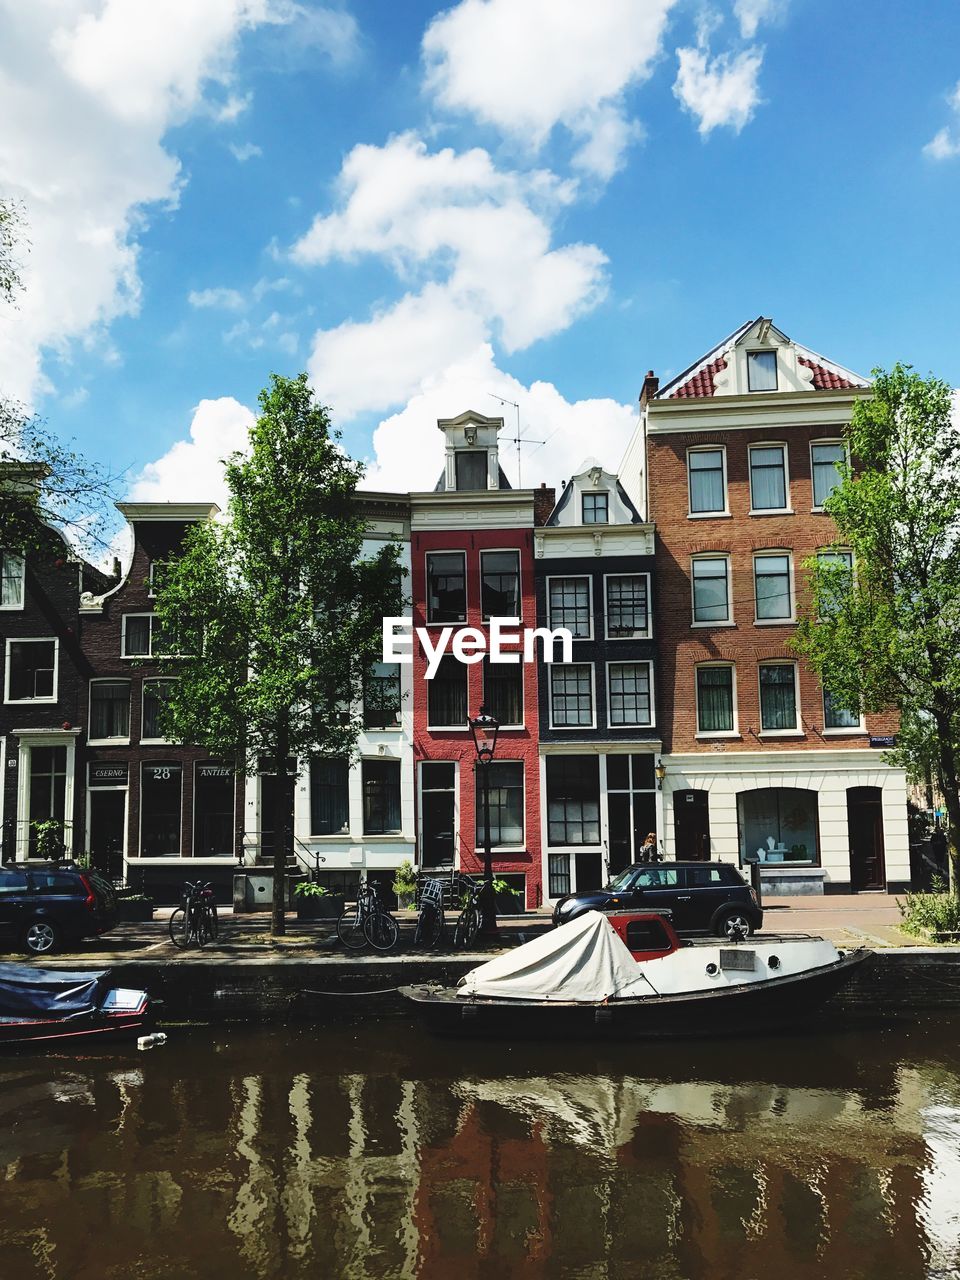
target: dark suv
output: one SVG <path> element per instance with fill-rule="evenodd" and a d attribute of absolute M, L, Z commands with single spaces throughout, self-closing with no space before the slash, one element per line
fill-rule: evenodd
<path fill-rule="evenodd" d="M 719 862 L 666 862 L 651 864 L 635 864 L 622 871 L 603 889 L 585 890 L 561 899 L 553 910 L 554 925 L 570 922 L 588 910 L 612 910 L 637 909 L 669 912 L 676 932 L 704 932 L 733 937 L 751 933 L 762 926 L 763 914 L 753 890 L 735 866 Z"/>
<path fill-rule="evenodd" d="M 114 925 L 117 916 L 115 896 L 111 884 L 97 873 L 68 863 L 59 865 L 33 864 L 0 868 L 0 945 L 18 947 L 34 955 L 48 954 L 65 945 L 105 933 Z"/>

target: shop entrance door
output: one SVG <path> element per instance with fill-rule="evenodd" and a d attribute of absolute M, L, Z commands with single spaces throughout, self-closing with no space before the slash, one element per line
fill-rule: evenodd
<path fill-rule="evenodd" d="M 127 791 L 123 790 L 91 790 L 89 792 L 90 814 L 90 850 L 92 867 L 111 880 L 121 880 L 123 876 L 123 863 Z"/>
<path fill-rule="evenodd" d="M 676 791 L 673 796 L 674 812 L 675 856 L 677 860 L 710 861 L 709 801 L 707 792 L 702 790 Z"/>
<path fill-rule="evenodd" d="M 869 890 L 881 890 L 885 888 L 885 870 L 882 811 L 882 790 L 876 787 L 859 787 L 847 789 L 848 830 L 850 857 L 851 887 L 852 891 Z"/>

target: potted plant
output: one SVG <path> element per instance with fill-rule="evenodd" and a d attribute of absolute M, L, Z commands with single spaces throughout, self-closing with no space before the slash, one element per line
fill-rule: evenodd
<path fill-rule="evenodd" d="M 298 920 L 303 921 L 338 918 L 343 911 L 344 901 L 342 895 L 332 893 L 327 887 L 310 881 L 301 881 L 294 886 Z"/>
<path fill-rule="evenodd" d="M 521 891 L 512 887 L 509 883 L 501 878 L 494 878 L 493 885 L 497 913 L 501 915 L 508 915 L 517 914 L 523 911 L 522 896 Z"/>
<path fill-rule="evenodd" d="M 36 836 L 36 857 L 58 863 L 62 860 L 65 854 L 64 825 L 59 819 L 53 818 L 35 821 L 31 824 Z"/>
<path fill-rule="evenodd" d="M 154 909 L 154 899 L 143 894 L 133 893 L 134 894 L 118 895 L 116 901 L 118 920 L 130 922 L 152 920 Z"/>
<path fill-rule="evenodd" d="M 405 860 L 398 865 L 391 888 L 397 898 L 399 908 L 403 909 L 415 906 L 417 882 L 415 874 L 410 860 Z"/>

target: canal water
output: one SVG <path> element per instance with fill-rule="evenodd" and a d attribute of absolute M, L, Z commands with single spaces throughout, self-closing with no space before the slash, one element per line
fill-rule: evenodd
<path fill-rule="evenodd" d="M 287 1029 L 173 1028 L 167 1046 L 147 1053 L 124 1047 L 85 1056 L 21 1056 L 0 1061 L 0 1278 L 14 1280 L 268 1280 L 383 1278 L 647 1278 L 651 1280 L 847 1280 L 960 1277 L 960 1019 L 941 1015 L 894 1029 L 869 1028 L 774 1039 L 659 1045 L 486 1044 L 437 1041 L 404 1022 Z"/>

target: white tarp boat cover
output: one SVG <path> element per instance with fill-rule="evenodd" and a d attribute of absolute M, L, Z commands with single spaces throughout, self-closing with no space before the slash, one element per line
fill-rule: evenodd
<path fill-rule="evenodd" d="M 458 995 L 547 1001 L 599 1002 L 607 999 L 656 994 L 636 961 L 603 914 L 590 910 L 577 919 L 525 944 L 474 969 L 461 980 Z"/>

